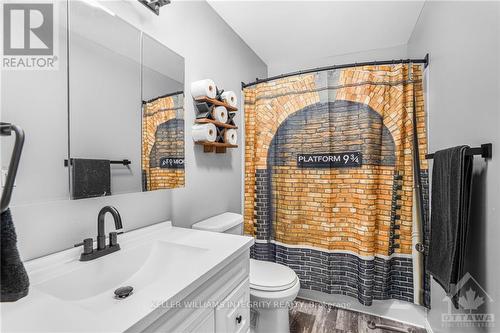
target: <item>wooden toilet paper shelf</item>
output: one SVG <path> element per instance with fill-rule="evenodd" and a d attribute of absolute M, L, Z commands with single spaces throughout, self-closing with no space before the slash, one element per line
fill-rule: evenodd
<path fill-rule="evenodd" d="M 218 127 L 226 128 L 231 129 L 238 129 L 238 127 L 234 125 L 229 124 L 206 118 L 200 118 L 202 119 L 197 119 L 196 118 L 195 123 L 202 124 L 211 123 Z"/>
<path fill-rule="evenodd" d="M 219 100 L 207 97 L 200 97 L 195 99 L 196 102 L 204 102 L 212 104 L 218 106 L 224 106 L 228 111 L 232 111 L 233 112 L 238 110 L 237 108 L 230 105 L 224 102 L 220 101 Z"/>
<path fill-rule="evenodd" d="M 217 142 L 201 141 L 197 141 L 194 143 L 201 145 L 203 145 L 205 154 L 206 153 L 212 152 L 221 153 L 225 153 L 227 148 L 236 148 L 239 146 L 237 145 L 232 145 L 227 143 Z"/>
<path fill-rule="evenodd" d="M 223 135 L 225 130 L 234 129 L 234 130 L 238 129 L 233 120 L 227 121 L 232 123 L 225 123 L 206 117 L 208 118 L 201 118 L 195 119 L 195 124 L 212 124 L 216 126 L 217 130 L 217 138 L 215 142 L 207 141 L 196 141 L 195 144 L 202 145 L 204 153 L 226 153 L 227 148 L 237 148 L 238 145 L 231 144 L 223 142 Z M 213 106 L 221 106 L 225 107 L 228 112 L 234 112 L 238 110 L 237 108 L 217 99 L 206 97 L 200 97 L 193 99 L 198 103 L 207 103 L 210 109 L 213 109 Z M 209 114 L 206 111 L 207 106 L 205 104 L 203 112 Z M 195 103 L 195 108 L 199 108 L 198 104 Z"/>

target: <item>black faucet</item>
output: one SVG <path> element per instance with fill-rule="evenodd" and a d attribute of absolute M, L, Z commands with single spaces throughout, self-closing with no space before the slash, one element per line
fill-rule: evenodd
<path fill-rule="evenodd" d="M 115 225 L 115 229 L 118 230 L 123 228 L 120 214 L 116 208 L 111 206 L 104 206 L 100 211 L 98 215 L 98 223 L 97 246 L 97 250 L 102 250 L 106 248 L 105 239 L 106 239 L 105 232 L 105 215 L 109 212 L 113 216 Z M 111 245 L 111 233 L 110 236 L 110 247 Z"/>
<path fill-rule="evenodd" d="M 97 249 L 93 248 L 93 238 L 87 238 L 82 242 L 74 245 L 75 247 L 83 245 L 84 249 L 80 257 L 80 261 L 89 261 L 120 250 L 120 246 L 117 242 L 117 235 L 123 232 L 109 232 L 109 246 L 105 242 L 106 238 L 105 233 L 105 217 L 106 213 L 110 213 L 113 216 L 116 230 L 123 229 L 121 217 L 117 209 L 111 206 L 105 206 L 100 211 L 98 215 L 98 222 Z"/>

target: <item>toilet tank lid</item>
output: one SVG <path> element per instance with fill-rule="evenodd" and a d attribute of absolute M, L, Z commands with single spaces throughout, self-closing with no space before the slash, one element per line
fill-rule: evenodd
<path fill-rule="evenodd" d="M 238 225 L 242 224 L 243 218 L 241 214 L 231 213 L 232 212 L 227 212 L 222 214 L 214 216 L 196 223 L 192 227 L 193 229 L 209 231 L 216 232 L 224 232 Z"/>

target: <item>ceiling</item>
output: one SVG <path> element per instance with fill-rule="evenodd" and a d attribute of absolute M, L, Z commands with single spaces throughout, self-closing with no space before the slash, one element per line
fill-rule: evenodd
<path fill-rule="evenodd" d="M 259 1 L 224 1 L 208 0 L 210 5 L 261 58 L 268 66 L 282 61 L 291 62 L 299 62 L 312 58 L 316 59 L 376 49 L 393 47 L 406 44 L 412 32 L 425 1 Z"/>

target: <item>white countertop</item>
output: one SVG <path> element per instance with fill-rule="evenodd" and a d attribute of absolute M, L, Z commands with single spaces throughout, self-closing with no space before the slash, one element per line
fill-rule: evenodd
<path fill-rule="evenodd" d="M 80 263 L 79 258 L 82 248 L 77 248 L 68 250 L 26 262 L 25 266 L 30 279 L 30 292 L 25 298 L 13 303 L 1 303 L 1 332 L 27 331 L 34 332 L 122 332 L 134 326 L 146 327 L 162 314 L 168 311 L 167 305 L 180 301 L 196 288 L 211 278 L 219 270 L 247 250 L 253 243 L 253 238 L 173 227 L 170 222 L 165 222 L 119 235 L 118 240 L 122 250 L 92 261 Z M 139 247 L 154 243 L 163 244 L 170 244 L 166 251 L 177 245 L 181 254 L 184 246 L 199 250 L 185 260 L 179 255 L 173 255 L 164 267 L 155 263 L 155 267 L 149 266 L 144 274 L 138 278 L 133 276 L 128 280 L 120 281 L 110 289 L 100 291 L 94 296 L 85 298 L 77 296 L 84 291 L 68 283 L 73 288 L 67 291 L 67 281 L 61 280 L 61 290 L 57 289 L 58 276 L 71 276 L 72 271 L 87 282 L 94 280 L 106 285 L 106 271 L 110 263 L 127 265 L 127 260 L 144 260 L 144 266 L 148 265 L 149 252 L 144 258 L 139 257 L 146 251 L 136 251 Z M 134 294 L 128 298 L 120 300 L 113 298 L 114 288 L 123 285 L 127 285 L 127 281 L 134 281 Z M 82 267 L 93 263 L 92 269 L 84 272 L 89 276 L 81 276 Z M 48 292 L 47 281 L 51 287 L 59 295 L 55 296 L 53 292 Z"/>

